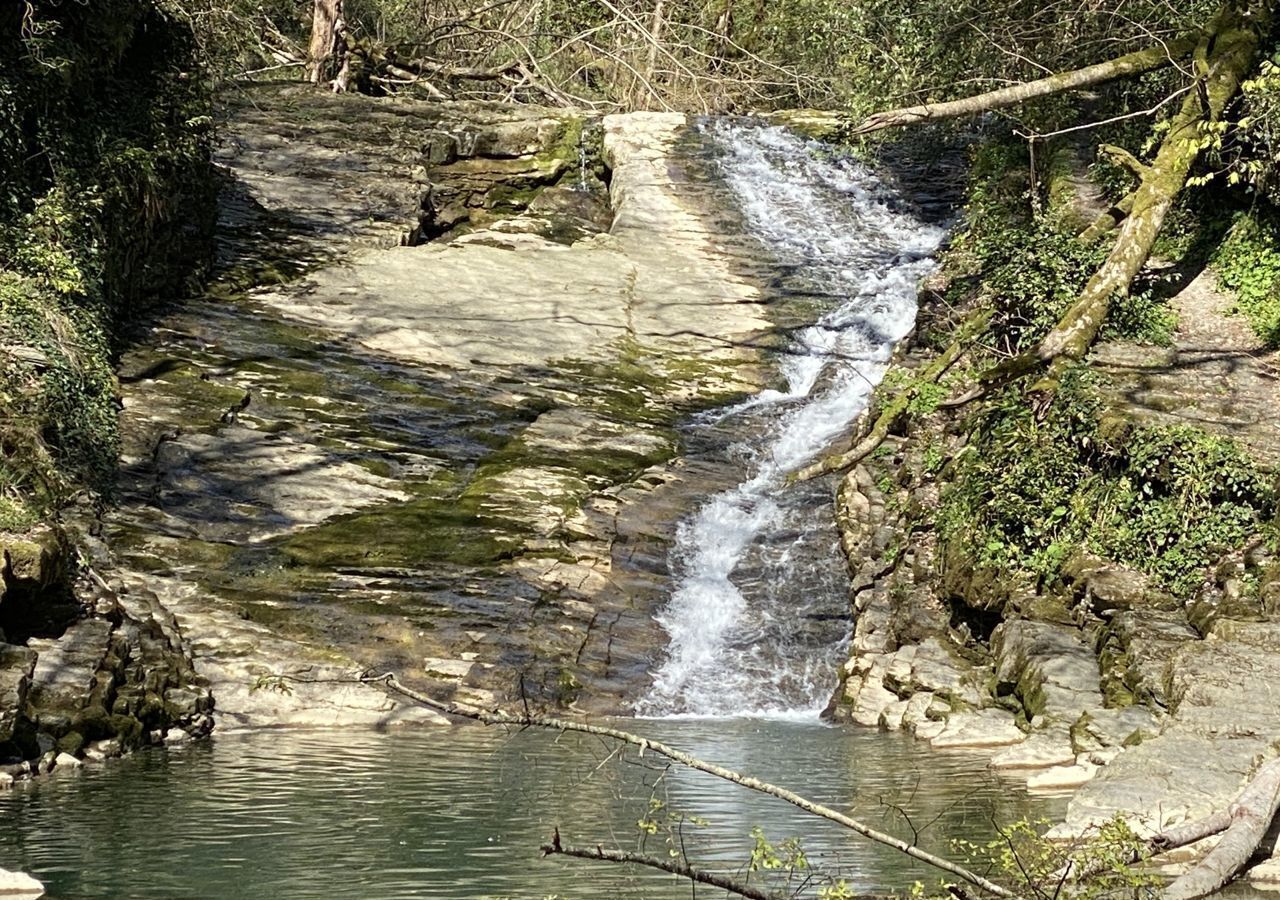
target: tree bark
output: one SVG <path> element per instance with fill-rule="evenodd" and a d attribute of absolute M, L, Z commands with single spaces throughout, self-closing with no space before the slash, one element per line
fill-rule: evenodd
<path fill-rule="evenodd" d="M 1132 191 L 1108 209 L 1103 212 L 1086 228 L 1079 234 L 1077 239 L 1083 244 L 1090 245 L 1096 242 L 1116 228 L 1133 211 L 1135 195 Z"/>
<path fill-rule="evenodd" d="M 343 41 L 342 32 L 344 25 L 343 0 L 314 0 L 312 29 L 310 38 L 307 67 L 308 78 L 313 85 L 332 79 L 341 70 L 343 63 L 341 50 Z"/>
<path fill-rule="evenodd" d="M 650 31 L 650 44 L 646 62 L 645 79 L 649 84 L 653 82 L 657 64 L 658 53 L 665 23 L 664 14 L 665 0 L 657 0 L 652 13 Z"/>
<path fill-rule="evenodd" d="M 1112 250 L 1065 315 L 1034 351 L 1040 362 L 1051 363 L 1050 373 L 1035 390 L 1051 393 L 1064 367 L 1084 356 L 1102 327 L 1113 296 L 1127 294 L 1132 282 L 1149 257 L 1151 249 L 1202 148 L 1203 123 L 1218 121 L 1252 66 L 1263 33 L 1269 25 L 1275 0 L 1252 0 L 1241 9 L 1233 0 L 1227 0 L 1209 27 L 1196 50 L 1197 57 L 1203 59 L 1202 90 L 1191 92 L 1173 121 L 1155 157 L 1134 194 L 1133 209 L 1121 226 Z"/>
<path fill-rule="evenodd" d="M 890 127 L 911 125 L 926 121 L 972 115 L 1014 105 L 1044 96 L 1086 87 L 1162 67 L 1188 54 L 1197 43 L 1191 37 L 1185 37 L 1172 41 L 1166 46 L 1154 47 L 1132 53 L 1098 64 L 962 99 L 934 104 L 925 104 L 872 114 L 853 130 L 854 134 L 868 133 Z"/>
<path fill-rule="evenodd" d="M 1280 806 L 1280 760 L 1273 760 L 1264 765 L 1227 810 L 1229 825 L 1219 842 L 1196 866 L 1170 884 L 1163 894 L 1164 900 L 1195 900 L 1215 892 L 1227 884 L 1246 864 L 1265 835 Z M 1223 817 L 1217 816 L 1203 821 L 1210 826 L 1221 824 Z"/>

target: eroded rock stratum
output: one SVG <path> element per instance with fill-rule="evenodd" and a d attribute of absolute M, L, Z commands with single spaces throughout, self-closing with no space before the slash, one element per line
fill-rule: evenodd
<path fill-rule="evenodd" d="M 761 379 L 756 345 L 770 324 L 752 271 L 754 244 L 703 211 L 715 183 L 689 175 L 707 155 L 682 115 L 633 114 L 592 122 L 559 111 L 330 96 L 278 85 L 257 90 L 228 111 L 219 287 L 153 324 L 123 361 L 125 452 L 121 507 L 104 522 L 102 551 L 118 583 L 154 592 L 178 620 L 224 725 L 382 723 L 425 717 L 350 679 L 365 669 L 396 669 L 405 681 L 479 703 L 521 701 L 609 711 L 637 692 L 662 644 L 651 614 L 662 598 L 667 536 L 690 502 L 678 424 L 691 413 L 754 389 Z M 717 475 L 700 469 L 698 492 Z"/>

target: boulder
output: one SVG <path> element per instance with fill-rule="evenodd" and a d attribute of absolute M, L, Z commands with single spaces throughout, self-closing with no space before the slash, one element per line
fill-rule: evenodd
<path fill-rule="evenodd" d="M 23 712 L 36 660 L 36 653 L 28 648 L 0 643 L 0 744 L 12 738 L 15 726 Z"/>

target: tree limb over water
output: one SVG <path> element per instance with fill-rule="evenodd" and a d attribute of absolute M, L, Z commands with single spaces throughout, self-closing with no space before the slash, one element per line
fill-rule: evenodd
<path fill-rule="evenodd" d="M 436 711 L 488 724 L 544 728 L 588 734 L 608 738 L 638 747 L 641 755 L 652 752 L 694 769 L 791 804 L 807 812 L 841 825 L 875 842 L 892 848 L 910 857 L 956 877 L 995 897 L 1014 898 L 1013 892 L 983 876 L 960 865 L 872 827 L 832 808 L 816 802 L 787 789 L 703 760 L 663 743 L 618 729 L 534 714 L 513 715 L 505 712 L 483 710 L 454 702 L 437 700 L 402 684 L 393 673 L 365 676 L 361 680 L 367 683 L 380 683 L 390 690 Z"/>

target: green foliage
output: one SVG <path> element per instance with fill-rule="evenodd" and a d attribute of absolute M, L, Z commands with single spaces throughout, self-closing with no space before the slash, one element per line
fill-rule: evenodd
<path fill-rule="evenodd" d="M 1239 546 L 1276 513 L 1276 495 L 1270 480 L 1235 443 L 1188 426 L 1139 425 L 1107 415 L 1098 391 L 1097 377 L 1079 366 L 1065 377 L 1048 413 L 1038 417 L 1018 388 L 1009 389 L 986 409 L 974 424 L 970 442 L 958 458 L 953 482 L 944 493 L 938 521 L 944 539 L 978 568 L 1000 572 L 1021 572 L 1042 584 L 1052 580 L 1074 547 L 1087 546 L 1097 553 L 1140 569 L 1180 596 L 1188 596 L 1208 566 L 1225 552 Z"/>
<path fill-rule="evenodd" d="M 213 209 L 213 187 L 209 163 L 209 99 L 195 63 L 193 37 L 188 27 L 156 0 L 107 0 L 89 5 L 32 0 L 0 15 L 0 284 L 0 343 L 9 348 L 0 358 L 0 497 L 0 524 L 15 527 L 55 508 L 83 487 L 106 490 L 113 476 L 117 446 L 113 378 L 110 366 L 111 332 L 147 298 L 180 289 L 205 257 Z"/>
<path fill-rule="evenodd" d="M 1280 203 L 1280 48 L 1273 48 L 1270 59 L 1264 59 L 1253 76 L 1242 84 L 1240 100 L 1232 117 L 1234 121 L 1218 123 L 1207 145 L 1210 152 L 1210 176 L 1226 182 L 1227 186 L 1241 186 L 1249 193 L 1260 197 L 1273 204 Z"/>
<path fill-rule="evenodd" d="M 1028 165 L 1023 145 L 996 141 L 983 147 L 976 156 L 966 209 L 966 228 L 952 245 L 950 265 L 964 271 L 996 310 L 989 327 L 992 345 L 1008 354 L 1032 349 L 1061 318 L 1109 252 L 1105 244 L 1085 245 L 1051 216 L 1032 214 L 1030 192 L 1024 174 Z M 1112 302 L 1103 336 L 1166 345 L 1177 321 L 1166 305 L 1151 290 L 1139 289 Z"/>
<path fill-rule="evenodd" d="M 1271 347 L 1280 347 L 1280 218 L 1273 210 L 1259 206 L 1252 211 L 1238 215 L 1226 238 L 1218 247 L 1212 258 L 1222 284 L 1235 293 L 1239 310 L 1243 313 L 1256 333 Z"/>
<path fill-rule="evenodd" d="M 993 870 L 1019 896 L 1048 900 L 1063 895 L 1065 871 L 1069 896 L 1083 900 L 1097 900 L 1101 898 L 1141 896 L 1162 883 L 1155 872 L 1140 865 L 1147 853 L 1145 843 L 1121 817 L 1117 816 L 1098 826 L 1094 831 L 1078 841 L 1065 844 L 1048 840 L 1045 835 L 1050 823 L 1022 820 L 1002 829 L 999 837 L 984 843 L 957 841 L 953 843 L 971 867 Z"/>
<path fill-rule="evenodd" d="M 749 865 L 750 871 L 777 870 L 792 874 L 808 869 L 808 862 L 799 840 L 795 838 L 788 838 L 776 845 L 770 843 L 759 826 L 752 828 L 751 836 L 754 842 Z"/>
<path fill-rule="evenodd" d="M 925 416 L 934 412 L 949 394 L 948 384 L 917 376 L 910 368 L 893 368 L 886 375 L 882 383 L 886 392 L 891 395 L 907 392 L 911 394 L 907 402 L 906 410 L 913 415 Z"/>

